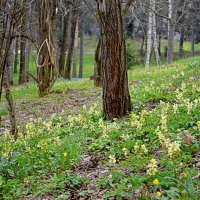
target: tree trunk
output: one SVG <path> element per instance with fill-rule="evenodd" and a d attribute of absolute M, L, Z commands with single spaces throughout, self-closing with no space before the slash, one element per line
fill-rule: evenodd
<path fill-rule="evenodd" d="M 109 119 L 120 118 L 128 114 L 129 111 L 131 111 L 131 104 L 128 86 L 127 64 L 126 57 L 126 51 L 124 29 L 123 19 L 122 0 L 116 0 L 102 1 L 98 0 L 98 10 L 99 20 L 101 31 L 101 53 L 104 59 L 102 59 L 103 81 L 103 106 L 104 118 Z"/>
<path fill-rule="evenodd" d="M 98 87 L 102 86 L 102 66 L 101 51 L 101 40 L 100 37 L 95 51 L 95 64 L 96 62 L 94 77 L 94 84 L 97 88 Z"/>
<path fill-rule="evenodd" d="M 25 77 L 25 71 L 26 67 L 25 62 L 26 62 L 25 57 L 25 52 L 26 40 L 23 38 L 21 38 L 20 43 L 20 68 L 19 77 L 18 84 L 22 84 L 26 82 Z"/>
<path fill-rule="evenodd" d="M 73 60 L 73 69 L 72 78 L 76 78 L 77 76 L 77 58 L 78 44 L 78 36 L 79 32 L 78 21 L 77 19 L 77 22 L 75 34 L 74 45 Z"/>
<path fill-rule="evenodd" d="M 40 51 L 38 52 L 39 56 L 38 63 L 38 76 L 39 96 L 43 97 L 48 94 L 55 81 L 55 76 L 57 75 L 55 69 L 56 62 L 55 59 L 54 43 L 53 36 L 55 25 L 56 0 L 48 0 L 50 1 L 39 0 L 39 16 L 40 38 Z"/>
<path fill-rule="evenodd" d="M 179 49 L 179 57 L 182 58 L 184 57 L 183 44 L 184 46 L 184 34 L 185 36 L 184 31 L 184 27 L 182 27 L 181 30 L 180 36 Z"/>
<path fill-rule="evenodd" d="M 80 58 L 79 73 L 79 77 L 80 79 L 83 78 L 83 54 L 84 48 L 83 50 L 84 46 L 84 32 L 83 23 L 84 23 L 82 19 L 79 24 L 79 28 L 80 42 Z"/>
<path fill-rule="evenodd" d="M 172 62 L 173 60 L 173 55 L 174 43 L 174 39 L 176 23 L 177 8 L 177 4 L 176 0 L 169 0 L 170 4 L 169 5 L 169 14 L 170 12 L 169 17 L 170 17 L 169 20 L 169 25 L 168 38 L 167 55 L 167 62 L 168 64 Z"/>
<path fill-rule="evenodd" d="M 30 41 L 27 41 L 26 49 L 25 58 L 25 81 L 28 82 L 29 80 L 29 74 L 28 76 L 29 71 L 29 67 L 30 57 L 31 49 L 31 45 Z"/>
<path fill-rule="evenodd" d="M 8 81 L 9 85 L 14 85 L 12 74 L 12 67 L 11 56 L 10 54 L 7 58 L 7 67 L 6 65 L 7 71 Z"/>
<path fill-rule="evenodd" d="M 152 26 L 153 30 L 152 29 L 153 33 L 154 47 L 154 49 L 155 55 L 157 63 L 157 64 L 160 68 L 161 64 L 160 56 L 158 48 L 157 35 L 157 31 L 156 26 L 157 28 L 156 23 L 156 15 L 154 11 L 153 13 L 153 28 Z M 156 0 L 152 0 L 152 10 L 154 10 L 155 12 L 156 8 Z"/>
<path fill-rule="evenodd" d="M 66 70 L 65 74 L 66 78 L 66 79 L 70 80 L 71 76 L 71 72 L 72 60 L 74 48 L 75 35 L 77 22 L 77 11 L 74 9 L 71 14 L 72 14 L 71 19 L 70 37 L 70 39 L 68 51 L 67 57 Z"/>
<path fill-rule="evenodd" d="M 19 41 L 16 37 L 15 47 L 15 51 L 14 64 L 14 73 L 16 74 L 17 73 L 18 59 L 18 55 L 19 45 Z"/>
<path fill-rule="evenodd" d="M 192 23 L 192 31 L 191 35 L 192 33 L 191 40 L 191 56 L 195 56 L 195 34 L 194 27 L 194 23 Z"/>
<path fill-rule="evenodd" d="M 8 71 L 6 69 L 4 76 L 3 85 L 5 89 L 7 104 L 8 102 L 8 107 L 10 122 L 11 128 L 10 132 L 12 136 L 13 135 L 16 140 L 17 138 L 17 133 L 18 133 L 16 121 L 15 114 L 13 99 L 11 93 L 10 88 L 7 77 L 9 76 L 5 73 L 7 71 L 8 74 Z"/>
<path fill-rule="evenodd" d="M 150 4 L 149 15 L 148 28 L 147 39 L 147 43 L 146 58 L 146 63 L 145 67 L 148 68 L 150 67 L 151 49 L 152 37 L 153 20 L 153 13 L 151 9 L 152 9 L 153 4 L 152 0 L 150 0 Z"/>
<path fill-rule="evenodd" d="M 62 38 L 61 47 L 60 53 L 59 66 L 59 72 L 62 77 L 64 77 L 64 69 L 66 57 L 67 45 L 68 32 L 69 22 L 69 14 L 65 16 L 64 15 L 63 30 Z"/>
<path fill-rule="evenodd" d="M 55 38 L 56 52 L 56 66 L 60 74 L 60 68 L 59 64 L 60 66 L 61 53 L 62 43 L 63 37 L 66 37 L 62 34 L 63 32 L 63 27 L 64 21 L 63 23 L 64 19 L 63 21 L 64 16 L 63 18 L 62 13 L 59 7 L 58 10 L 56 17 L 56 34 Z"/>

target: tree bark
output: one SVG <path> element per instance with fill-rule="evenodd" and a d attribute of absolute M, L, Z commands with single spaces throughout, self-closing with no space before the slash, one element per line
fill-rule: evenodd
<path fill-rule="evenodd" d="M 38 76 L 39 96 L 42 97 L 47 96 L 50 90 L 50 89 L 54 83 L 56 74 L 55 67 L 56 64 L 54 46 L 54 39 L 55 23 L 56 1 L 57 0 L 48 0 L 50 1 L 39 0 L 39 16 L 40 38 L 40 49 L 38 53 Z"/>
<path fill-rule="evenodd" d="M 100 37 L 95 51 L 95 64 L 96 62 L 94 77 L 94 84 L 97 88 L 98 87 L 102 86 L 102 66 L 101 51 L 101 40 Z"/>
<path fill-rule="evenodd" d="M 79 77 L 80 79 L 83 78 L 83 60 L 84 46 L 84 33 L 83 22 L 84 24 L 83 20 L 80 20 L 79 27 L 80 42 L 80 58 L 79 73 Z"/>
<path fill-rule="evenodd" d="M 26 64 L 25 54 L 26 40 L 23 38 L 21 38 L 20 41 L 20 68 L 19 77 L 18 84 L 22 84 L 26 82 L 25 77 L 25 71 L 26 67 L 25 62 Z"/>
<path fill-rule="evenodd" d="M 16 37 L 15 41 L 16 39 L 15 46 L 15 51 L 14 64 L 14 73 L 16 74 L 17 73 L 18 59 L 18 55 L 19 45 L 19 41 Z"/>
<path fill-rule="evenodd" d="M 103 2 L 99 0 L 98 3 L 98 10 L 99 20 L 101 32 L 101 53 L 104 59 L 102 59 L 103 81 L 103 110 L 105 119 L 112 120 L 110 119 L 125 117 L 131 109 L 131 104 L 128 86 L 127 64 L 126 57 L 126 51 L 124 29 L 123 19 L 122 0 L 107 0 Z"/>
<path fill-rule="evenodd" d="M 179 57 L 182 58 L 184 57 L 183 44 L 184 46 L 184 35 L 185 37 L 184 31 L 184 27 L 182 27 L 181 30 L 180 36 L 179 49 Z"/>
<path fill-rule="evenodd" d="M 169 24 L 168 37 L 167 54 L 167 62 L 168 64 L 172 62 L 173 60 L 174 41 L 175 30 L 176 24 L 177 8 L 177 4 L 176 0 L 169 0 L 170 4 L 169 2 Z"/>
<path fill-rule="evenodd" d="M 78 25 L 79 27 L 78 23 L 78 19 L 77 21 L 76 28 L 74 41 L 74 45 L 73 60 L 73 69 L 72 78 L 76 78 L 77 76 L 77 57 L 78 45 L 78 41 L 79 29 Z"/>
<path fill-rule="evenodd" d="M 15 112 L 13 100 L 11 93 L 10 88 L 7 77 L 8 76 L 5 72 L 4 77 L 3 84 L 5 89 L 7 104 L 8 102 L 8 107 L 10 122 L 11 128 L 10 132 L 12 136 L 13 135 L 16 140 L 17 138 L 17 133 L 18 133 L 16 120 L 15 116 Z M 8 71 L 7 72 L 8 74 Z"/>
<path fill-rule="evenodd" d="M 25 59 L 25 81 L 28 82 L 29 80 L 29 74 L 28 76 L 29 71 L 29 67 L 30 57 L 31 49 L 31 45 L 30 41 L 27 40 L 26 46 Z"/>
<path fill-rule="evenodd" d="M 64 77 L 64 70 L 66 58 L 67 44 L 68 33 L 69 21 L 69 15 L 65 15 L 67 16 L 64 16 L 63 29 L 62 39 L 61 46 L 60 54 L 59 65 L 59 72 L 62 77 Z"/>
<path fill-rule="evenodd" d="M 161 65 L 160 55 L 159 52 L 158 48 L 157 35 L 157 31 L 156 26 L 157 28 L 156 23 L 156 15 L 154 11 L 153 13 L 153 31 L 152 29 L 153 33 L 154 47 L 154 49 L 156 60 L 158 67 L 162 66 Z M 152 0 L 152 10 L 156 11 L 156 0 Z"/>
<path fill-rule="evenodd" d="M 71 23 L 70 34 L 70 38 L 68 52 L 67 57 L 66 70 L 65 75 L 66 79 L 70 80 L 71 78 L 71 70 L 72 62 L 74 47 L 75 36 L 77 21 L 78 17 L 77 15 L 77 11 L 74 9 L 71 14 Z"/>
<path fill-rule="evenodd" d="M 148 68 L 150 67 L 151 51 L 152 36 L 153 22 L 153 13 L 151 9 L 152 9 L 153 5 L 153 4 L 152 0 L 150 0 L 150 6 L 149 13 L 148 28 L 147 39 L 147 43 L 146 58 L 146 62 L 145 67 Z"/>

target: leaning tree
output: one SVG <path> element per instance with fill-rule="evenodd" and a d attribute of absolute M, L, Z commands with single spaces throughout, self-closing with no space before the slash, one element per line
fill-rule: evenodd
<path fill-rule="evenodd" d="M 122 0 L 96 0 L 97 4 L 97 13 L 98 21 L 100 26 L 101 42 L 102 73 L 103 87 L 103 109 L 105 118 L 108 119 L 120 118 L 128 114 L 129 111 L 131 111 L 131 103 L 128 85 L 127 65 L 126 54 L 125 38 L 123 17 L 128 8 L 134 0 L 130 0 L 123 6 Z"/>

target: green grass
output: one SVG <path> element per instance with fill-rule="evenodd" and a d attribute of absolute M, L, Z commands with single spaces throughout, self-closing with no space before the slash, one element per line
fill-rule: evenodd
<path fill-rule="evenodd" d="M 33 120 L 21 129 L 18 139 L 15 143 L 8 133 L 0 138 L 0 199 L 29 199 L 49 196 L 59 199 L 70 199 L 71 191 L 80 191 L 79 197 L 89 198 L 98 192 L 103 194 L 107 190 L 102 199 L 114 198 L 119 199 L 160 199 L 158 195 L 165 199 L 198 199 L 199 193 L 199 181 L 194 178 L 198 172 L 195 166 L 195 153 L 199 150 L 200 128 L 200 106 L 199 102 L 200 74 L 200 57 L 181 59 L 170 65 L 166 65 L 159 69 L 155 66 L 149 69 L 141 67 L 134 67 L 129 70 L 130 90 L 133 111 L 129 117 L 115 122 L 102 121 L 102 107 L 101 102 L 94 105 L 87 104 L 85 108 L 75 113 L 70 116 L 68 110 L 53 116 L 49 119 L 44 119 Z M 94 81 L 87 80 L 71 81 L 60 79 L 54 86 L 53 90 L 66 90 L 70 88 L 80 89 L 89 95 Z M 96 172 L 100 173 L 100 177 L 89 177 L 81 173 L 79 168 L 73 168 L 83 160 L 84 155 L 90 155 L 95 158 L 101 155 L 101 159 L 97 164 L 99 168 L 91 169 L 85 173 Z M 30 83 L 25 86 L 13 87 L 12 91 L 16 101 L 37 99 L 37 88 L 35 84 Z M 184 141 L 185 132 L 194 139 L 188 144 Z M 94 189 L 92 182 L 97 180 L 98 188 Z M 59 94 L 53 94 L 54 98 L 59 100 Z M 42 100 L 47 101 L 51 100 L 51 95 Z M 154 164 L 152 159 L 157 160 Z"/>

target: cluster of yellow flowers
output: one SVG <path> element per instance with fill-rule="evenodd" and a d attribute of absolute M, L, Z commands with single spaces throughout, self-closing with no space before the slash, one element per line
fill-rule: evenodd
<path fill-rule="evenodd" d="M 168 147 L 168 154 L 170 158 L 175 158 L 180 155 L 181 150 L 180 149 L 180 143 L 179 145 L 176 141 L 171 143 L 170 143 Z"/>
<path fill-rule="evenodd" d="M 135 129 L 140 129 L 141 128 L 143 124 L 142 124 L 139 116 L 134 113 L 131 113 L 131 117 L 130 115 L 131 121 L 131 126 Z"/>
<path fill-rule="evenodd" d="M 42 150 L 46 150 L 48 146 L 47 142 L 43 140 L 42 141 L 38 143 L 37 147 L 41 148 Z"/>
<path fill-rule="evenodd" d="M 160 122 L 162 131 L 163 130 L 166 134 L 168 131 L 168 126 L 167 115 L 162 114 L 161 117 Z"/>
<path fill-rule="evenodd" d="M 147 174 L 151 176 L 154 176 L 158 170 L 157 161 L 155 159 L 151 159 L 148 165 L 147 164 L 148 171 L 147 169 Z"/>
<path fill-rule="evenodd" d="M 129 154 L 129 150 L 126 148 L 124 148 L 122 149 L 125 157 L 127 158 L 128 154 Z"/>
<path fill-rule="evenodd" d="M 197 121 L 197 126 L 200 131 L 200 121 Z"/>
<path fill-rule="evenodd" d="M 155 131 L 163 147 L 165 147 L 167 149 L 168 155 L 171 158 L 175 158 L 180 155 L 181 150 L 180 149 L 180 144 L 179 144 L 175 141 L 173 142 L 169 139 L 171 138 L 166 138 L 164 134 L 161 132 L 159 127 L 157 127 L 156 131 Z"/>
<path fill-rule="evenodd" d="M 136 143 L 134 147 L 134 149 L 135 153 L 143 155 L 141 154 L 147 154 L 148 152 L 148 151 L 145 145 L 144 144 L 140 145 L 141 144 Z"/>
<path fill-rule="evenodd" d="M 116 158 L 115 155 L 109 155 L 109 162 L 113 164 L 117 163 L 116 162 Z"/>
<path fill-rule="evenodd" d="M 70 127 L 71 126 L 80 125 L 84 125 L 87 121 L 87 120 L 83 115 L 79 114 L 78 116 L 73 116 L 69 115 L 68 118 Z"/>

